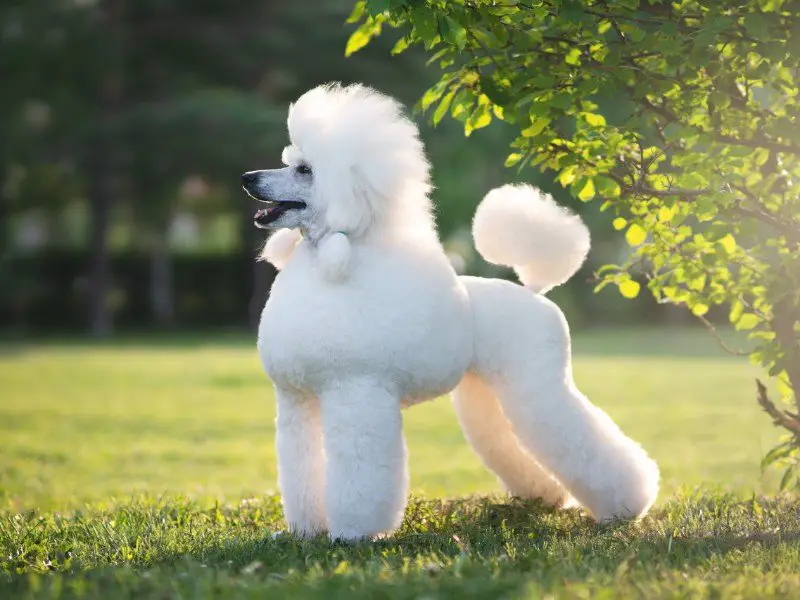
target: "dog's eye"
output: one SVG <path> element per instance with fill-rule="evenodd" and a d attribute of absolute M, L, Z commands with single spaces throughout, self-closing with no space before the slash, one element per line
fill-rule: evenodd
<path fill-rule="evenodd" d="M 311 174 L 312 173 L 312 169 L 307 165 L 303 164 L 296 166 L 296 172 L 300 174 L 307 175 Z"/>

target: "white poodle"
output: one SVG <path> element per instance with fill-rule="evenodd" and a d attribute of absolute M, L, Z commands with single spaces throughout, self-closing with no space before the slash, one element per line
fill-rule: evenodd
<path fill-rule="evenodd" d="M 264 368 L 276 387 L 279 484 L 289 530 L 303 536 L 327 531 L 331 538 L 349 540 L 389 533 L 401 524 L 409 486 L 401 408 L 450 393 L 467 440 L 511 494 L 560 506 L 575 501 L 600 520 L 644 515 L 658 494 L 658 466 L 598 408 L 591 404 L 572 382 L 569 328 L 559 308 L 541 294 L 566 281 L 581 265 L 589 248 L 589 233 L 580 219 L 531 186 L 506 186 L 490 191 L 478 208 L 473 229 L 477 250 L 490 262 L 514 267 L 524 286 L 501 280 L 457 276 L 440 244 L 431 211 L 429 167 L 417 129 L 394 100 L 364 86 L 327 85 L 310 90 L 289 108 L 288 125 L 291 143 L 282 153 L 286 168 L 246 172 L 242 178 L 245 191 L 268 206 L 254 215 L 258 227 L 278 230 L 265 245 L 264 257 L 280 270 L 262 315 L 258 343 Z"/>

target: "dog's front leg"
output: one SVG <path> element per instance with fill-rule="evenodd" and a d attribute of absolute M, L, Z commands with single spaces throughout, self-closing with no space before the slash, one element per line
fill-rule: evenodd
<path fill-rule="evenodd" d="M 302 536 L 312 536 L 325 531 L 327 527 L 324 505 L 324 483 L 325 473 L 322 440 L 322 428 L 319 401 L 315 396 L 276 388 L 278 405 L 277 428 L 278 479 L 286 521 L 290 532 Z"/>
<path fill-rule="evenodd" d="M 406 447 L 402 432 L 401 408 L 399 398 L 377 383 L 366 379 L 340 383 L 320 395 L 324 433 L 325 454 L 327 459 L 326 502 L 330 537 L 334 539 L 355 540 L 394 531 L 401 523 L 406 502 L 408 483 Z"/>

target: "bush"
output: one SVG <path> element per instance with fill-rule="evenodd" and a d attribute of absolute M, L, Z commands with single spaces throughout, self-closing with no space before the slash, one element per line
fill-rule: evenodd
<path fill-rule="evenodd" d="M 0 297 L 0 328 L 28 332 L 84 331 L 88 317 L 86 277 L 88 258 L 87 252 L 50 250 L 42 253 L 17 256 L 7 260 L 0 275 L 4 292 Z M 176 255 L 172 257 L 174 320 L 172 324 L 177 327 L 202 327 L 247 326 L 262 307 L 275 271 L 265 263 L 256 263 L 250 253 L 232 254 L 204 254 Z M 150 258 L 140 253 L 127 252 L 112 254 L 112 292 L 109 299 L 117 326 L 122 329 L 137 329 L 153 327 L 156 322 L 150 304 Z"/>

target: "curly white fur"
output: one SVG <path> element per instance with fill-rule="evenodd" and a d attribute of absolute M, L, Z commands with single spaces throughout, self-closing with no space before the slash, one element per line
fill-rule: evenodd
<path fill-rule="evenodd" d="M 268 261 L 279 270 L 283 268 L 288 261 L 302 237 L 301 233 L 295 229 L 280 229 L 269 237 L 260 255 L 260 259 Z"/>
<path fill-rule="evenodd" d="M 289 119 L 291 145 L 284 153 L 285 169 L 261 172 L 255 185 L 265 197 L 303 202 L 306 208 L 289 210 L 274 223 L 280 238 L 267 244 L 266 257 L 281 269 L 263 313 L 258 337 L 263 366 L 278 390 L 278 440 L 279 482 L 289 529 L 303 536 L 325 531 L 333 538 L 354 539 L 390 533 L 401 523 L 408 485 L 406 450 L 402 432 L 401 408 L 454 391 L 454 404 L 465 435 L 483 461 L 511 493 L 561 506 L 578 503 L 598 520 L 641 516 L 657 496 L 659 475 L 654 461 L 576 388 L 572 378 L 569 331 L 562 312 L 540 293 L 567 280 L 579 268 L 589 248 L 589 234 L 579 219 L 530 186 L 504 187 L 490 192 L 477 210 L 473 232 L 478 250 L 489 260 L 514 267 L 527 288 L 506 281 L 457 276 L 440 244 L 431 216 L 429 168 L 417 130 L 394 100 L 362 86 L 323 86 L 304 94 L 291 109 Z M 303 234 L 283 233 L 288 226 Z"/>
<path fill-rule="evenodd" d="M 347 236 L 341 232 L 334 232 L 319 242 L 317 253 L 319 262 L 323 272 L 331 282 L 339 282 L 346 276 L 349 268 L 352 251 L 350 242 Z"/>
<path fill-rule="evenodd" d="M 555 202 L 552 197 L 529 185 L 506 185 L 489 192 L 479 206 L 474 217 L 473 234 L 477 251 L 488 261 L 500 265 L 513 267 L 523 283 L 535 292 L 544 293 L 553 287 L 565 283 L 583 264 L 590 247 L 590 233 L 579 217 Z"/>

